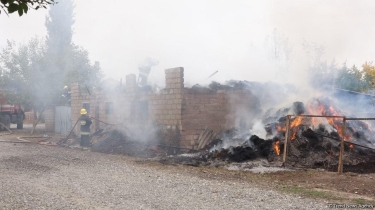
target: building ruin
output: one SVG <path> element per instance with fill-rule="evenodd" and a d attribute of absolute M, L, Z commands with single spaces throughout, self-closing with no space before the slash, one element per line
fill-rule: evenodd
<path fill-rule="evenodd" d="M 85 107 L 93 118 L 94 117 L 104 122 L 117 123 L 141 123 L 147 120 L 154 122 L 162 128 L 175 130 L 180 134 L 174 145 L 184 148 L 192 148 L 196 145 L 200 134 L 207 128 L 211 129 L 214 133 L 218 134 L 223 130 L 232 128 L 242 123 L 238 111 L 242 112 L 252 108 L 253 100 L 252 93 L 248 90 L 216 90 L 202 91 L 184 86 L 184 68 L 178 67 L 165 70 L 165 88 L 156 93 L 149 89 L 139 88 L 136 83 L 136 76 L 132 74 L 126 76 L 125 91 L 111 92 L 113 93 L 98 92 L 89 94 L 81 91 L 79 84 L 72 84 L 71 89 L 71 121 L 73 126 L 80 116 L 80 110 Z M 106 125 L 103 123 L 95 120 L 93 124 L 92 131 L 103 129 Z M 48 112 L 48 124 L 53 123 L 53 113 Z M 79 136 L 79 125 L 74 130 L 75 134 Z M 53 126 L 45 125 L 52 129 Z"/>

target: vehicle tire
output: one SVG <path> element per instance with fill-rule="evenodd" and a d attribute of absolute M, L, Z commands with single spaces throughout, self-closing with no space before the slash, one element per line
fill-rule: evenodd
<path fill-rule="evenodd" d="M 18 123 L 17 124 L 17 129 L 23 129 L 23 121 Z"/>
<path fill-rule="evenodd" d="M 23 125 L 24 115 L 22 112 L 21 115 L 18 116 L 17 129 L 23 129 Z"/>

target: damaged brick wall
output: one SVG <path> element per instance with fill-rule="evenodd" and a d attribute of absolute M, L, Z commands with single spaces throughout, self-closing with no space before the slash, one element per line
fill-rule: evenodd
<path fill-rule="evenodd" d="M 47 132 L 54 132 L 55 122 L 55 114 L 54 109 L 47 109 L 49 110 L 44 111 L 43 116 L 44 114 L 45 124 L 45 128 Z"/>
<path fill-rule="evenodd" d="M 242 111 L 244 113 L 254 108 L 253 104 L 254 102 L 251 92 L 244 90 L 218 90 L 216 91 L 207 89 L 203 92 L 189 88 L 185 88 L 183 96 L 182 125 L 181 142 L 181 146 L 184 147 L 192 148 L 197 141 L 200 134 L 207 127 L 217 134 L 224 130 L 239 126 L 241 119 L 240 115 Z"/>
<path fill-rule="evenodd" d="M 227 101 L 227 96 L 223 91 L 219 92 L 201 93 L 191 89 L 184 89 L 184 95 L 182 117 L 182 125 L 183 129 L 182 131 L 181 146 L 191 148 L 195 143 L 198 139 L 199 134 L 208 126 L 212 130 L 217 133 L 221 130 L 225 128 L 226 120 L 226 116 L 228 112 L 228 109 L 226 105 Z"/>
<path fill-rule="evenodd" d="M 79 84 L 77 83 L 75 83 L 71 85 L 71 114 L 72 126 L 73 126 L 81 115 L 80 116 L 80 111 L 83 107 L 83 103 L 90 103 L 90 95 L 81 93 Z M 76 135 L 80 135 L 80 129 L 79 125 L 75 127 L 74 132 Z"/>
<path fill-rule="evenodd" d="M 253 109 L 254 100 L 250 91 L 240 90 L 212 90 L 203 93 L 192 89 L 184 87 L 184 69 L 181 67 L 165 70 L 165 88 L 156 93 L 151 90 L 137 87 L 136 80 L 136 76 L 133 74 L 126 76 L 125 91 L 120 91 L 107 93 L 101 92 L 88 95 L 81 94 L 78 84 L 72 85 L 72 127 L 80 115 L 80 111 L 84 103 L 90 103 L 90 115 L 103 121 L 113 123 L 142 123 L 144 117 L 148 120 L 151 120 L 167 130 L 176 131 L 179 133 L 179 138 L 175 140 L 174 145 L 186 148 L 192 148 L 192 144 L 197 140 L 199 135 L 207 126 L 218 134 L 225 129 L 229 129 L 243 122 L 239 122 L 242 113 L 246 113 L 249 109 Z M 94 123 L 92 131 L 106 126 L 96 121 Z M 75 130 L 75 134 L 79 135 L 79 125 Z M 145 112 L 147 116 L 143 116 Z"/>
<path fill-rule="evenodd" d="M 179 130 L 182 128 L 181 123 L 182 98 L 183 80 L 183 68 L 179 67 L 181 68 L 167 69 L 165 71 L 166 85 L 165 89 L 161 90 L 159 94 L 155 94 L 152 96 L 152 100 L 150 100 L 150 117 L 156 120 L 158 124 L 166 125 L 166 126 L 171 128 L 173 127 Z"/>
<path fill-rule="evenodd" d="M 90 103 L 90 115 L 105 122 L 114 123 L 141 123 L 145 120 L 152 120 L 166 129 L 175 129 L 179 131 L 182 129 L 181 122 L 182 99 L 183 79 L 183 68 L 179 67 L 165 70 L 166 88 L 157 93 L 152 92 L 154 91 L 137 87 L 135 74 L 126 75 L 125 92 L 101 92 L 90 95 L 82 95 L 78 84 L 72 84 L 72 90 L 72 127 L 80 116 L 80 111 L 83 107 L 83 103 Z M 95 120 L 92 131 L 97 129 L 104 128 L 106 125 Z M 79 125 L 74 131 L 79 136 Z M 144 116 L 145 112 L 147 116 Z"/>

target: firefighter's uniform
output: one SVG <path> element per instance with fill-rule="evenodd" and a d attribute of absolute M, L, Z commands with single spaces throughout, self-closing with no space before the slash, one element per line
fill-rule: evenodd
<path fill-rule="evenodd" d="M 151 67 L 139 67 L 139 75 L 140 83 L 138 83 L 142 86 L 146 86 L 147 84 L 147 82 L 148 76 L 151 70 Z"/>
<path fill-rule="evenodd" d="M 147 81 L 149 73 L 150 73 L 152 65 L 153 66 L 155 66 L 159 64 L 159 62 L 155 60 L 153 60 L 149 57 L 148 57 L 138 66 L 139 72 L 138 82 L 140 86 L 145 86 L 147 85 Z"/>
<path fill-rule="evenodd" d="M 80 120 L 81 128 L 80 126 L 81 136 L 80 146 L 85 147 L 89 147 L 90 145 L 90 125 L 92 124 L 92 120 L 87 116 L 87 112 L 86 109 L 81 109 L 81 116 L 79 120 Z"/>

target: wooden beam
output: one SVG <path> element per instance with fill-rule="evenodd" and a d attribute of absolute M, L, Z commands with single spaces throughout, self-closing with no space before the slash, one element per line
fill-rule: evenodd
<path fill-rule="evenodd" d="M 283 160 L 284 166 L 287 158 L 287 148 L 289 135 L 290 123 L 290 117 L 292 116 L 288 115 L 286 117 L 286 130 L 285 134 L 284 147 L 283 156 Z"/>
<path fill-rule="evenodd" d="M 339 161 L 338 170 L 338 174 L 342 174 L 343 172 L 343 158 L 344 148 L 344 144 L 346 132 L 346 118 L 343 118 L 342 130 L 342 134 L 340 146 Z"/>

